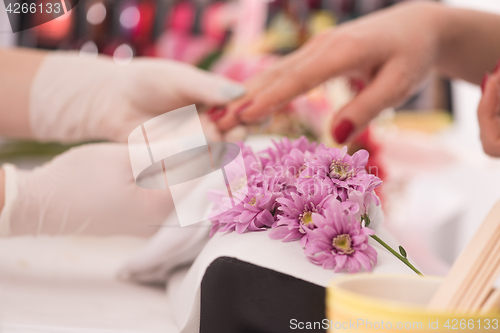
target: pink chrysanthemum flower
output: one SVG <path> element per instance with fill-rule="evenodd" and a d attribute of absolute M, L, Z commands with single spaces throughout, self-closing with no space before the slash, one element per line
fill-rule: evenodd
<path fill-rule="evenodd" d="M 238 160 L 225 168 L 227 181 L 231 189 L 232 197 L 228 197 L 226 191 L 214 191 L 209 193 L 209 197 L 214 203 L 214 209 L 210 218 L 213 223 L 210 236 L 219 231 L 234 231 L 238 233 L 271 229 L 269 233 L 270 238 L 286 241 L 300 240 L 306 255 L 311 262 L 336 272 L 344 270 L 354 273 L 363 268 L 370 271 L 377 262 L 377 253 L 368 243 L 369 235 L 374 235 L 374 231 L 368 228 L 367 224 L 383 220 L 379 200 L 374 191 L 381 183 L 379 178 L 366 172 L 365 168 L 368 158 L 368 153 L 362 150 L 351 156 L 347 154 L 347 148 L 339 149 L 329 149 L 322 145 L 310 144 L 304 137 L 293 142 L 285 138 L 270 149 L 256 153 L 249 147 L 240 144 L 243 160 Z M 404 257 L 396 256 L 418 274 L 421 273 Z M 388 249 L 388 245 L 378 238 L 373 238 Z M 233 158 L 235 151 L 230 151 L 227 158 Z"/>
<path fill-rule="evenodd" d="M 360 176 L 359 183 L 355 186 L 354 187 L 355 189 L 361 192 L 369 192 L 374 193 L 375 189 L 375 188 L 379 187 L 382 183 L 382 180 L 376 176 L 371 174 L 366 174 L 365 176 L 361 177 Z M 378 198 L 374 199 L 379 203 L 379 199 Z"/>
<path fill-rule="evenodd" d="M 377 260 L 377 253 L 368 243 L 368 236 L 374 234 L 374 231 L 366 227 L 362 228 L 359 221 L 355 220 L 349 210 L 344 207 L 342 203 L 334 200 L 332 205 L 327 209 L 324 210 L 324 216 L 316 213 L 312 214 L 312 220 L 317 228 L 308 232 L 308 241 L 306 245 L 305 252 L 311 262 L 321 266 L 326 269 L 333 269 L 337 272 L 345 270 L 351 273 L 358 272 L 362 267 L 369 271 L 371 271 Z"/>
<path fill-rule="evenodd" d="M 358 189 L 362 188 L 363 190 L 372 189 L 380 185 L 380 180 L 376 177 L 367 173 L 365 169 L 369 153 L 365 150 L 360 150 L 351 156 L 347 154 L 347 146 L 342 149 L 335 148 L 326 149 L 320 149 L 315 156 L 307 159 L 305 163 L 306 167 L 297 180 L 299 190 L 306 192 L 310 192 L 311 185 L 314 185 L 314 180 L 319 178 L 326 187 L 330 189 L 331 193 L 337 196 L 339 200 L 344 201 L 348 199 L 348 190 L 351 188 Z"/>
<path fill-rule="evenodd" d="M 380 202 L 377 196 L 372 192 L 363 192 L 351 189 L 349 192 L 349 202 L 352 203 L 351 209 L 350 209 L 353 215 L 356 220 L 361 221 L 361 218 L 365 215 L 369 215 L 369 211 L 372 206 L 379 206 Z"/>
<path fill-rule="evenodd" d="M 268 154 L 271 160 L 277 163 L 282 163 L 284 158 L 294 149 L 298 149 L 300 151 L 304 153 L 308 152 L 313 153 L 320 147 L 324 147 L 324 144 L 319 145 L 315 142 L 309 143 L 308 139 L 304 136 L 301 136 L 298 140 L 291 141 L 286 137 L 281 140 L 277 142 L 273 141 L 274 147 L 265 150 L 264 152 Z"/>
<path fill-rule="evenodd" d="M 311 143 L 304 136 L 294 141 L 290 141 L 287 137 L 277 142 L 273 141 L 274 147 L 266 149 L 261 153 L 269 158 L 260 157 L 264 162 L 264 178 L 268 179 L 272 177 L 279 178 L 280 182 L 292 185 L 300 173 L 304 168 L 305 158 L 308 157 L 313 156 L 318 147 L 324 148 L 323 144 L 319 145 L 315 143 Z"/>
<path fill-rule="evenodd" d="M 261 187 L 263 181 L 262 168 L 262 163 L 259 156 L 253 152 L 251 148 L 246 146 L 241 142 L 237 144 L 241 150 L 243 159 L 243 163 L 235 163 L 227 166 L 231 160 L 235 156 L 235 152 L 231 152 L 234 146 L 227 146 L 229 149 L 223 157 L 224 161 L 222 164 L 226 166 L 224 170 L 226 174 L 226 178 L 230 187 L 232 192 L 244 192 L 245 187 Z M 227 190 L 210 190 L 208 193 L 209 200 L 213 203 L 213 210 L 209 217 L 213 222 L 217 221 L 217 217 L 224 208 L 223 205 L 223 200 L 226 200 L 226 206 L 231 203 L 229 199 Z"/>
<path fill-rule="evenodd" d="M 232 208 L 232 198 L 224 198 L 221 210 L 224 212 L 216 218 L 212 219 L 213 223 L 218 224 L 218 232 L 235 231 L 240 234 L 247 230 L 252 231 L 260 231 L 271 227 L 275 220 L 271 212 L 275 210 L 277 204 L 275 199 L 282 197 L 282 193 L 269 191 L 267 188 L 249 187 L 248 193 L 241 201 L 241 203 Z M 235 196 L 239 196 L 236 192 Z"/>
<path fill-rule="evenodd" d="M 301 195 L 297 193 L 292 193 L 290 198 L 280 198 L 276 200 L 281 204 L 278 209 L 280 213 L 277 220 L 273 225 L 273 228 L 268 232 L 271 239 L 281 239 L 285 242 L 300 240 L 303 247 L 307 242 L 308 235 L 307 231 L 315 228 L 312 218 L 313 213 L 322 214 L 324 209 L 330 206 L 332 202 L 335 198 L 331 195 L 318 192 L 311 195 Z"/>
<path fill-rule="evenodd" d="M 243 185 L 254 186 L 258 186 L 263 180 L 263 172 L 264 166 L 266 161 L 263 161 L 263 157 L 255 153 L 250 147 L 246 146 L 241 142 L 237 144 L 241 149 L 242 156 L 244 161 L 244 165 L 247 178 L 247 184 Z"/>
<path fill-rule="evenodd" d="M 289 154 L 283 157 L 283 163 L 286 170 L 289 174 L 293 181 L 301 175 L 302 171 L 304 171 L 306 167 L 305 162 L 306 162 L 306 158 L 312 156 L 312 153 L 308 152 L 309 151 L 303 152 L 299 149 L 293 148 Z"/>
<path fill-rule="evenodd" d="M 384 218 L 383 216 L 383 212 L 380 205 L 380 201 L 374 191 L 363 192 L 351 189 L 348 195 L 350 199 L 346 202 L 350 204 L 349 208 L 348 208 L 353 215 L 355 220 L 362 221 L 362 226 L 368 226 L 373 229 L 376 230 L 377 227 L 382 224 Z"/>

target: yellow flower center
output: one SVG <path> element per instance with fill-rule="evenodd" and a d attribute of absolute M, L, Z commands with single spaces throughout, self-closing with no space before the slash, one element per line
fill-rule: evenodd
<path fill-rule="evenodd" d="M 330 178 L 333 178 L 341 180 L 345 180 L 350 178 L 354 176 L 354 173 L 350 171 L 352 167 L 348 164 L 338 160 L 333 160 L 329 168 L 329 174 Z"/>
<path fill-rule="evenodd" d="M 249 202 L 250 205 L 255 206 L 256 202 L 256 198 L 254 196 Z"/>
<path fill-rule="evenodd" d="M 304 225 L 309 225 L 307 224 L 313 223 L 312 216 L 312 212 L 310 211 L 306 211 L 308 212 L 304 212 L 301 217 L 301 220 Z"/>
<path fill-rule="evenodd" d="M 352 242 L 350 235 L 346 234 L 344 234 L 335 237 L 332 242 L 333 247 L 340 253 L 343 254 L 351 254 L 355 251 L 354 250 L 351 246 Z"/>

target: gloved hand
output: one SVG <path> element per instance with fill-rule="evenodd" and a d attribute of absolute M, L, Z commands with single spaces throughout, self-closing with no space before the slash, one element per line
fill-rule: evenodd
<path fill-rule="evenodd" d="M 48 54 L 40 66 L 31 86 L 29 116 L 32 133 L 37 140 L 44 141 L 75 142 L 79 141 L 104 139 L 121 142 L 126 142 L 129 134 L 135 127 L 160 114 L 191 104 L 206 105 L 222 105 L 242 95 L 245 90 L 242 86 L 232 81 L 175 61 L 142 58 L 132 60 L 128 65 L 118 65 L 109 57 L 101 56 L 96 59 L 80 58 L 77 53 L 63 52 L 55 52 Z"/>
<path fill-rule="evenodd" d="M 15 170 L 12 165 L 4 166 L 6 181 L 6 203 L 0 219 L 3 230 L 10 229 L 10 235 L 34 234 L 90 234 L 97 235 L 120 234 L 130 234 L 140 236 L 150 236 L 156 232 L 174 206 L 168 190 L 143 189 L 135 184 L 130 163 L 127 144 L 90 144 L 74 148 L 56 157 L 48 163 L 31 171 Z"/>

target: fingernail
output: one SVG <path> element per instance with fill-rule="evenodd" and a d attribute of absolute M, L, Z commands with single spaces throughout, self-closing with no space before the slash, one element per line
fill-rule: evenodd
<path fill-rule="evenodd" d="M 206 112 L 208 116 L 211 116 L 216 113 L 216 111 L 220 108 L 215 106 L 211 108 Z"/>
<path fill-rule="evenodd" d="M 363 81 L 359 79 L 352 79 L 350 82 L 351 88 L 353 91 L 358 92 L 362 91 L 364 89 L 365 85 Z"/>
<path fill-rule="evenodd" d="M 493 73 L 496 74 L 497 74 L 497 73 L 500 69 L 500 59 L 499 59 L 494 69 Z"/>
<path fill-rule="evenodd" d="M 481 86 L 482 93 L 484 93 L 484 92 L 486 85 L 487 82 L 489 78 L 489 74 L 487 71 L 484 76 L 482 81 Z"/>
<path fill-rule="evenodd" d="M 353 124 L 350 120 L 345 119 L 333 130 L 333 135 L 338 144 L 339 143 L 344 143 L 352 133 L 354 129 L 354 125 Z"/>
<path fill-rule="evenodd" d="M 223 99 L 229 101 L 235 99 L 244 95 L 246 91 L 244 86 L 243 85 L 235 84 L 227 84 L 222 87 L 220 93 Z"/>
<path fill-rule="evenodd" d="M 240 106 L 235 112 L 235 114 L 239 115 L 240 114 L 244 112 L 249 107 L 253 104 L 253 101 L 251 100 L 247 102 Z"/>
<path fill-rule="evenodd" d="M 220 107 L 216 109 L 217 110 L 213 112 L 215 113 L 209 114 L 210 119 L 214 122 L 218 121 L 220 119 L 225 115 L 227 110 L 226 109 L 225 107 Z"/>

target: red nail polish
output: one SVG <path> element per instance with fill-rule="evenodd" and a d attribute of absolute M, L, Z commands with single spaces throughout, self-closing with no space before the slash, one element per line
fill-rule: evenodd
<path fill-rule="evenodd" d="M 494 74 L 497 74 L 500 69 L 500 59 L 499 59 L 493 71 Z"/>
<path fill-rule="evenodd" d="M 363 90 L 365 86 L 365 83 L 360 79 L 352 79 L 350 82 L 351 89 L 355 92 L 359 92 Z"/>
<path fill-rule="evenodd" d="M 245 103 L 238 108 L 235 112 L 235 114 L 239 115 L 240 114 L 250 107 L 253 103 L 253 101 L 249 101 Z"/>
<path fill-rule="evenodd" d="M 489 74 L 487 71 L 484 76 L 482 81 L 481 86 L 482 93 L 484 93 L 484 92 L 486 85 L 487 82 L 489 78 Z"/>
<path fill-rule="evenodd" d="M 208 116 L 211 116 L 216 113 L 219 108 L 220 107 L 213 106 L 215 107 L 212 107 L 206 112 Z"/>
<path fill-rule="evenodd" d="M 225 107 L 219 107 L 221 108 L 217 108 L 217 111 L 209 116 L 212 121 L 215 122 L 222 118 L 226 113 L 226 111 L 227 111 Z"/>
<path fill-rule="evenodd" d="M 354 124 L 349 120 L 345 119 L 340 122 L 340 124 L 333 130 L 333 135 L 336 141 L 341 144 L 345 142 L 352 133 L 354 129 Z"/>

